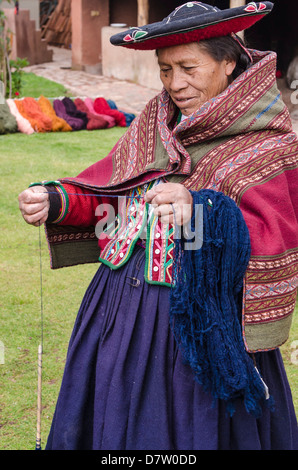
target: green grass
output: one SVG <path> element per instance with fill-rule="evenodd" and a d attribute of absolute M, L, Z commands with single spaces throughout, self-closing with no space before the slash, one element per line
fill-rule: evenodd
<path fill-rule="evenodd" d="M 71 95 L 63 85 L 57 83 L 42 77 L 39 77 L 30 72 L 23 72 L 22 79 L 22 89 L 20 94 L 20 98 L 25 97 L 30 97 L 37 98 L 44 94 L 48 98 L 52 97 L 67 96 Z"/>
<path fill-rule="evenodd" d="M 38 134 L 28 136 L 20 134 L 0 136 L 0 169 L 2 188 L 0 197 L 1 211 L 0 274 L 0 339 L 4 344 L 5 349 L 4 364 L 0 364 L 0 449 L 35 449 L 37 370 L 37 353 L 40 334 L 39 230 L 24 223 L 19 211 L 17 196 L 30 182 L 67 176 L 74 176 L 88 166 L 107 154 L 123 133 L 124 128 L 113 128 L 107 130 L 66 133 Z M 43 446 L 47 437 L 62 376 L 67 346 L 77 311 L 85 291 L 98 265 L 89 265 L 52 271 L 49 266 L 48 250 L 42 228 L 42 247 L 44 318 L 43 393 L 42 436 Z"/>
<path fill-rule="evenodd" d="M 70 133 L 36 134 L 29 136 L 20 134 L 0 136 L 0 169 L 2 177 L 2 189 L 0 198 L 1 210 L 0 316 L 1 320 L 0 339 L 5 345 L 5 363 L 0 366 L 1 377 L 0 392 L 0 449 L 33 449 L 35 445 L 37 370 L 37 351 L 40 338 L 39 230 L 24 223 L 18 209 L 17 195 L 31 182 L 66 176 L 73 176 L 106 154 L 123 132 L 119 127 L 107 130 Z M 61 381 L 67 347 L 76 314 L 85 291 L 97 267 L 96 265 L 79 266 L 52 271 L 49 266 L 48 251 L 42 229 L 42 246 L 44 321 L 43 388 L 42 441 L 44 446 L 49 429 Z M 298 393 L 297 366 L 291 360 L 293 341 L 298 338 L 298 324 L 296 315 L 290 339 L 282 349 L 296 408 L 298 410 Z"/>

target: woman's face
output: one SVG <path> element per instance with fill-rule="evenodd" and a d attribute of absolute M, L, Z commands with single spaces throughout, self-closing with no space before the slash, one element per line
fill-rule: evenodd
<path fill-rule="evenodd" d="M 158 50 L 158 62 L 160 69 L 160 76 L 162 83 L 174 102 L 184 115 L 188 116 L 200 108 L 205 102 L 221 93 L 228 85 L 230 81 L 231 75 L 235 67 L 235 61 L 225 60 L 221 62 L 216 62 L 204 49 L 199 43 L 192 43 L 164 48 Z"/>

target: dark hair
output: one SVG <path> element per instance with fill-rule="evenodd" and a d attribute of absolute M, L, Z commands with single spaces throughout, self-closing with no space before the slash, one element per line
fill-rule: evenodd
<path fill-rule="evenodd" d="M 231 36 L 224 36 L 216 38 L 212 38 L 199 41 L 199 45 L 205 49 L 211 56 L 215 61 L 220 62 L 225 59 L 235 60 L 236 64 L 235 68 L 232 74 L 232 78 L 235 79 L 252 65 L 251 59 L 245 51 L 235 39 Z M 245 47 L 243 42 L 241 38 L 237 35 L 237 40 Z"/>

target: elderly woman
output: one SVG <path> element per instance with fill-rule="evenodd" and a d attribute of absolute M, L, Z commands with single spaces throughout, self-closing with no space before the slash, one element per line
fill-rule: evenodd
<path fill-rule="evenodd" d="M 164 90 L 149 103 L 106 158 L 88 168 L 77 177 L 37 183 L 19 195 L 20 208 L 26 222 L 36 226 L 45 222 L 53 268 L 100 260 L 101 264 L 83 299 L 70 342 L 64 376 L 46 449 L 168 450 L 231 449 L 297 449 L 297 424 L 290 391 L 278 346 L 287 340 L 296 298 L 295 282 L 297 235 L 295 192 L 297 177 L 297 139 L 291 128 L 289 114 L 281 99 L 275 80 L 276 57 L 274 53 L 247 50 L 234 33 L 249 27 L 272 9 L 272 3 L 265 2 L 223 11 L 200 2 L 189 2 L 179 7 L 161 22 L 127 31 L 110 38 L 115 45 L 139 49 L 156 49 Z"/>

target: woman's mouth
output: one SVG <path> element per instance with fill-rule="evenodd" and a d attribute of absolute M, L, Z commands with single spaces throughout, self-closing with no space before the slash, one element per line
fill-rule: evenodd
<path fill-rule="evenodd" d="M 176 102 L 181 103 L 187 102 L 191 100 L 193 98 L 182 97 L 180 98 L 174 98 Z"/>

